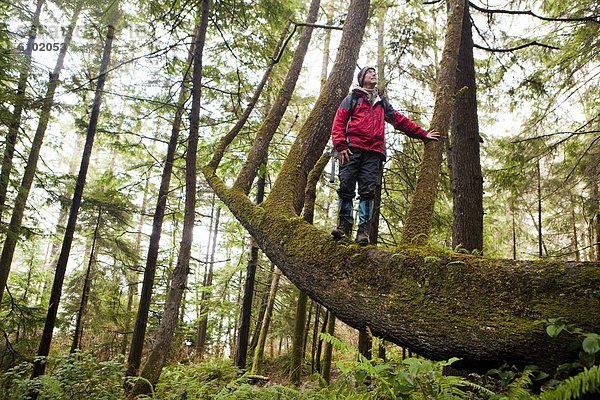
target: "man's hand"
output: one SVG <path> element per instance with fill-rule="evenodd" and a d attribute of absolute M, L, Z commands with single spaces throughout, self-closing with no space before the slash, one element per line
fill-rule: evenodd
<path fill-rule="evenodd" d="M 440 137 L 440 135 L 438 131 L 432 130 L 433 131 L 428 131 L 426 138 L 427 140 L 431 140 L 438 141 Z"/>
<path fill-rule="evenodd" d="M 342 165 L 350 160 L 350 155 L 353 154 L 350 150 L 351 149 L 348 149 L 338 152 L 338 158 L 340 165 Z"/>

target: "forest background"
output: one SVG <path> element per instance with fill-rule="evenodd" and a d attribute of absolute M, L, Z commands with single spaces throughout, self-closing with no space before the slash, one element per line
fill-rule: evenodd
<path fill-rule="evenodd" d="M 189 53 L 202 18 L 200 3 L 139 1 L 134 2 L 41 1 L 3 3 L 0 110 L 3 158 L 0 215 L 3 243 L 1 270 L 6 286 L 1 300 L 2 368 L 6 370 L 41 353 L 40 336 L 51 337 L 50 355 L 57 356 L 76 350 L 89 351 L 97 362 L 115 359 L 119 355 L 131 358 L 144 277 L 148 265 L 157 201 L 166 199 L 154 281 L 135 373 L 156 342 L 185 232 L 186 170 L 190 130 L 198 126 L 198 170 L 212 158 L 219 141 L 238 122 L 276 51 L 288 20 L 305 23 L 309 5 L 301 1 L 213 1 L 210 8 L 202 57 L 201 101 L 194 103 L 193 60 Z M 597 261 L 600 256 L 600 135 L 598 37 L 599 4 L 589 0 L 575 2 L 541 1 L 473 2 L 470 7 L 477 88 L 477 139 L 481 146 L 482 214 L 481 246 L 458 244 L 453 219 L 452 136 L 446 142 L 430 242 L 456 251 L 473 252 L 495 258 Z M 167 364 L 236 357 L 248 259 L 258 267 L 250 320 L 250 358 L 258 343 L 264 313 L 272 315 L 263 345 L 271 359 L 292 352 L 299 291 L 282 275 L 263 254 L 256 255 L 247 232 L 222 204 L 199 172 L 197 183 L 189 268 Z M 377 65 L 380 82 L 396 108 L 426 128 L 432 117 L 446 24 L 446 2 L 376 1 L 372 3 L 357 66 Z M 341 36 L 341 28 L 347 16 L 347 1 L 323 0 L 298 81 L 258 175 L 268 193 L 295 138 L 309 115 L 333 61 Z M 421 143 L 388 129 L 387 157 L 382 188 L 378 243 L 383 246 L 397 246 L 416 183 L 422 154 Z M 284 85 L 303 29 L 300 25 L 284 47 L 250 116 L 219 166 L 224 182 L 233 184 L 254 139 Z M 335 224 L 337 202 L 330 161 L 317 185 L 313 224 L 326 231 Z M 326 314 L 316 302 L 309 301 L 304 332 L 307 363 L 319 371 L 318 333 L 326 324 Z M 54 321 L 49 325 L 51 289 L 62 264 L 65 276 Z M 168 149 L 174 150 L 172 174 L 167 196 L 160 196 Z M 358 332 L 338 322 L 335 335 L 358 347 Z M 74 212 L 77 176 L 81 177 L 87 148 L 90 160 L 78 207 Z M 103 55 L 109 47 L 105 28 L 114 25 L 114 37 L 105 75 L 100 73 Z M 168 146 L 178 114 L 182 117 L 175 148 Z M 67 248 L 65 231 L 76 213 L 76 226 Z M 195 123 L 193 104 L 201 107 Z"/>

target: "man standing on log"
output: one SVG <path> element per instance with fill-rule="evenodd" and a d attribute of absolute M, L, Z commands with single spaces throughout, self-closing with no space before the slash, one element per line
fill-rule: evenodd
<path fill-rule="evenodd" d="M 336 113 L 332 128 L 332 137 L 333 145 L 338 154 L 340 186 L 338 190 L 338 225 L 331 233 L 335 241 L 351 235 L 354 222 L 353 213 L 353 202 L 356 187 L 358 183 L 359 207 L 359 223 L 355 242 L 363 246 L 369 243 L 368 231 L 372 219 L 375 189 L 385 155 L 385 122 L 392 124 L 394 128 L 403 132 L 410 137 L 426 140 L 439 140 L 439 133 L 433 130 L 428 132 L 394 109 L 387 99 L 377 88 L 377 75 L 375 67 L 363 67 L 357 75 L 358 85 L 342 102 Z"/>

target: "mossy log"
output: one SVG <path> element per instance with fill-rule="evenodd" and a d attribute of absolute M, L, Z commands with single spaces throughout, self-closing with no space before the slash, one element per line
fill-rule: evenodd
<path fill-rule="evenodd" d="M 326 307 L 345 323 L 359 330 L 369 327 L 374 334 L 431 359 L 461 358 L 466 367 L 486 367 L 502 363 L 535 364 L 545 369 L 550 369 L 570 359 L 567 341 L 550 338 L 536 321 L 554 317 L 562 317 L 587 331 L 600 331 L 600 263 L 549 261 L 524 261 L 502 260 L 455 253 L 431 247 L 406 247 L 387 249 L 370 246 L 362 248 L 350 242 L 334 242 L 328 233 L 318 229 L 290 213 L 274 212 L 252 204 L 242 193 L 229 190 L 208 170 L 204 170 L 217 193 L 256 240 L 266 254 L 298 288 Z"/>

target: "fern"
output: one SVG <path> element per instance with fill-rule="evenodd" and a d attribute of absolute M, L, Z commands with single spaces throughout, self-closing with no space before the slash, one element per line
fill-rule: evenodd
<path fill-rule="evenodd" d="M 589 369 L 584 369 L 584 371 L 575 376 L 568 378 L 551 391 L 545 392 L 540 395 L 540 400 L 564 400 L 577 399 L 587 394 L 600 393 L 600 366 L 594 366 Z"/>

